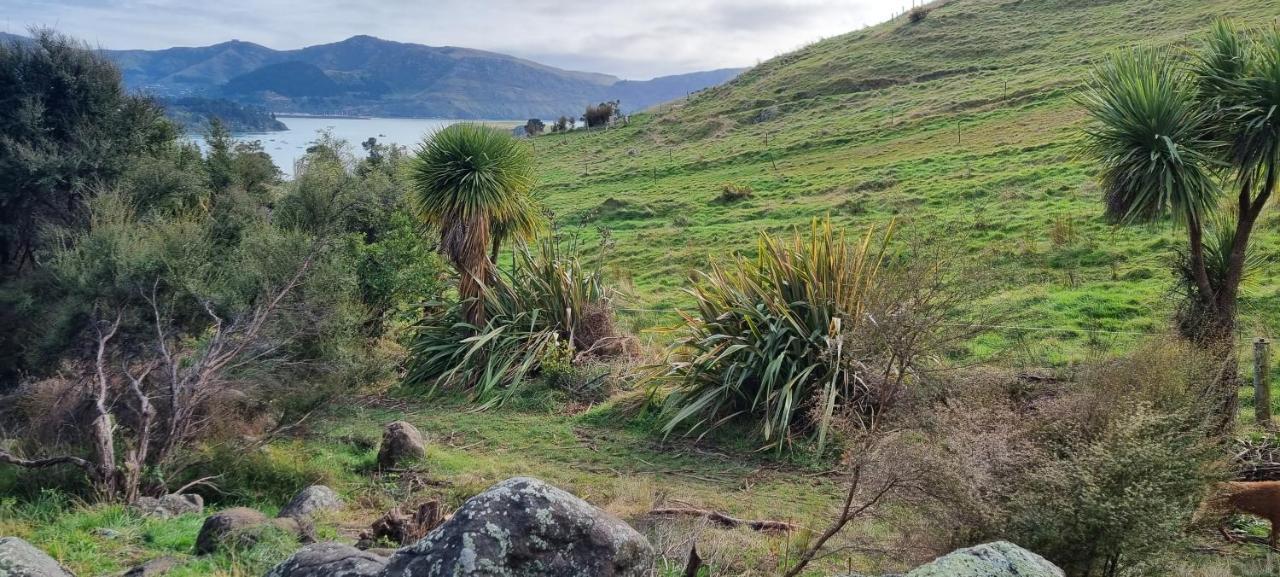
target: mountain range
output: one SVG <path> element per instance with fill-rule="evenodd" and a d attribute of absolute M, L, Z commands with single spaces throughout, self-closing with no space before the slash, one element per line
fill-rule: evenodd
<path fill-rule="evenodd" d="M 503 54 L 459 47 L 437 47 L 389 41 L 362 34 L 339 42 L 289 50 L 276 50 L 253 43 L 234 40 L 204 47 L 177 47 L 159 50 L 106 50 L 102 51 L 120 66 L 127 87 L 165 98 L 224 98 L 243 104 L 261 105 L 276 113 L 290 113 L 490 119 L 554 118 L 563 115 L 579 116 L 587 104 L 620 99 L 625 111 L 637 111 L 735 78 L 742 69 L 725 69 L 656 78 L 644 81 L 623 80 L 610 75 L 566 70 Z"/>

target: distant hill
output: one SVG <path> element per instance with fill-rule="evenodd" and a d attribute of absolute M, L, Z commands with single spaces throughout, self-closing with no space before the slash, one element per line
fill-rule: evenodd
<path fill-rule="evenodd" d="M 235 40 L 205 47 L 178 47 L 161 50 L 110 50 L 104 52 L 121 67 L 127 86 L 163 97 L 223 97 L 247 104 L 264 105 L 274 112 L 502 119 L 546 118 L 580 114 L 587 104 L 620 98 L 625 111 L 638 111 L 732 79 L 741 70 L 727 69 L 664 77 L 646 81 L 625 81 L 606 74 L 569 71 L 502 54 L 458 47 L 437 47 L 389 41 L 369 36 L 356 36 L 340 42 L 284 51 Z"/>
<path fill-rule="evenodd" d="M 183 97 L 174 99 L 161 99 L 160 102 L 165 109 L 167 115 L 189 132 L 201 133 L 205 131 L 213 118 L 219 118 L 232 132 L 267 132 L 288 130 L 287 126 L 264 108 L 236 103 L 225 99 L 213 99 L 197 97 Z"/>
<path fill-rule="evenodd" d="M 288 98 L 305 97 L 331 97 L 339 95 L 342 91 L 337 83 L 316 66 L 304 62 L 291 61 L 268 65 L 233 78 L 221 87 L 224 94 L 235 96 L 246 96 L 261 93 L 274 93 Z"/>

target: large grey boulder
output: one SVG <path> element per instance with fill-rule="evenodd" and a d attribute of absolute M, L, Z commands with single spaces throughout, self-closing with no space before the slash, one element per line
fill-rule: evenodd
<path fill-rule="evenodd" d="M 277 516 L 283 518 L 306 519 L 321 511 L 337 511 L 343 507 L 343 502 L 337 493 L 332 489 L 323 485 L 314 485 L 305 488 L 283 507 Z"/>
<path fill-rule="evenodd" d="M 238 507 L 219 512 L 206 518 L 197 536 L 194 552 L 199 555 L 210 554 L 227 545 L 252 546 L 262 537 L 265 531 L 276 530 L 295 536 L 305 542 L 312 542 L 312 528 L 308 522 L 290 518 L 269 519 L 262 513 L 254 509 L 243 507 Z"/>
<path fill-rule="evenodd" d="M 958 550 L 939 558 L 928 564 L 918 567 L 907 573 L 905 577 L 1063 577 L 1063 571 L 1039 555 L 1006 541 L 998 541 Z"/>
<path fill-rule="evenodd" d="M 377 459 L 378 467 L 384 469 L 391 468 L 404 461 L 424 458 L 426 454 L 426 447 L 424 439 L 420 431 L 413 425 L 405 421 L 396 421 L 385 425 L 382 440 Z"/>
<path fill-rule="evenodd" d="M 387 562 L 386 558 L 340 543 L 323 542 L 304 547 L 269 572 L 266 577 L 373 577 L 379 574 Z"/>
<path fill-rule="evenodd" d="M 561 577 L 638 577 L 649 574 L 654 550 L 645 538 L 621 520 L 564 491 L 533 478 L 517 477 L 501 482 L 469 500 L 446 522 L 415 544 L 400 549 L 392 556 L 380 577 Z"/>
<path fill-rule="evenodd" d="M 15 537 L 0 538 L 0 577 L 72 577 L 71 573 L 65 569 L 55 560 L 41 550 L 22 539 Z"/>
<path fill-rule="evenodd" d="M 268 518 L 257 510 L 245 507 L 238 507 L 219 512 L 206 518 L 197 536 L 195 547 L 195 554 L 210 554 L 219 549 L 235 535 L 266 524 Z"/>
<path fill-rule="evenodd" d="M 203 512 L 204 505 L 203 498 L 197 494 L 169 494 L 158 498 L 148 497 L 139 497 L 132 506 L 141 513 L 147 515 L 165 518 L 191 513 L 199 514 Z"/>

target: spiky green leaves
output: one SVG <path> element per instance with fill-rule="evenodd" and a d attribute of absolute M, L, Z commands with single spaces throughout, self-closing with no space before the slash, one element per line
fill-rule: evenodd
<path fill-rule="evenodd" d="M 1078 100 L 1096 121 L 1087 131 L 1086 150 L 1100 161 L 1107 215 L 1122 222 L 1151 222 L 1170 216 L 1182 223 L 1198 223 L 1218 202 L 1219 187 L 1213 177 L 1216 143 L 1208 137 L 1211 115 L 1198 101 L 1196 79 L 1169 50 L 1138 48 L 1110 57 L 1098 66 L 1091 81 Z"/>
<path fill-rule="evenodd" d="M 1231 145 L 1231 162 L 1238 180 L 1256 182 L 1263 178 L 1274 183 L 1277 167 L 1280 163 L 1280 28 L 1274 27 L 1250 39 L 1244 73 L 1224 99 L 1229 120 L 1235 130 Z"/>
<path fill-rule="evenodd" d="M 534 182 L 534 171 L 531 154 L 523 144 L 502 130 L 474 123 L 458 123 L 432 134 L 419 148 L 410 168 L 418 210 L 427 223 L 444 228 L 453 221 L 470 221 L 477 218 L 486 218 L 497 226 L 503 226 L 509 230 L 531 234 L 538 228 L 538 213 L 527 194 Z"/>
<path fill-rule="evenodd" d="M 876 287 L 888 240 L 869 231 L 857 244 L 849 244 L 828 219 L 814 222 L 810 234 L 783 239 L 762 233 L 755 259 L 740 257 L 727 266 L 714 266 L 709 273 L 700 273 L 691 294 L 697 303 L 697 314 L 687 316 L 683 335 L 672 347 L 669 367 L 658 383 L 672 383 L 675 389 L 667 399 L 667 433 L 679 428 L 703 432 L 742 415 L 755 419 L 766 442 L 781 449 L 795 432 L 810 431 L 817 434 L 820 446 L 827 435 L 836 405 L 849 402 L 848 393 L 862 376 L 849 371 L 838 345 L 842 330 L 851 330 L 863 317 L 869 294 Z"/>

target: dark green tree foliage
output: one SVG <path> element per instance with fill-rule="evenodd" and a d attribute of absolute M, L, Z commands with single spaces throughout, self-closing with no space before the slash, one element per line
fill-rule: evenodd
<path fill-rule="evenodd" d="M 526 135 L 531 136 L 537 136 L 543 133 L 546 124 L 540 119 L 529 119 L 524 127 Z"/>
<path fill-rule="evenodd" d="M 83 201 L 100 188 L 112 184 L 134 160 L 171 142 L 177 133 L 156 105 L 145 98 L 127 95 L 122 89 L 120 73 L 108 60 L 77 41 L 47 30 L 36 30 L 33 42 L 0 44 L 0 282 L 31 269 L 44 245 L 39 236 L 42 225 L 82 225 L 86 217 Z"/>
<path fill-rule="evenodd" d="M 593 128 L 605 126 L 619 114 L 620 108 L 620 102 L 616 101 L 604 102 L 597 105 L 588 105 L 583 116 L 584 121 L 589 128 Z"/>
<path fill-rule="evenodd" d="M 439 300 L 444 288 L 443 266 L 433 244 L 423 242 L 402 170 L 407 157 L 403 148 L 377 143 L 373 137 L 361 143 L 368 157 L 361 161 L 355 160 L 347 143 L 323 132 L 301 163 L 299 172 L 277 204 L 277 220 L 282 226 L 314 231 L 336 226 L 347 239 L 346 245 L 357 273 L 359 296 L 369 314 L 365 327 L 368 336 L 380 336 L 390 329 L 407 326 L 418 319 L 423 303 Z M 338 193 L 340 214 L 324 202 L 332 190 Z"/>

